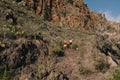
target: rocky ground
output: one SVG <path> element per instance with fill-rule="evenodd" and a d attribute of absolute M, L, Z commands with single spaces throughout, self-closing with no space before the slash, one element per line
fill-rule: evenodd
<path fill-rule="evenodd" d="M 81 0 L 45 0 L 47 1 L 41 0 L 36 1 L 34 0 L 1 0 L 0 3 L 0 80 L 119 80 L 119 76 L 120 70 L 119 66 L 120 62 L 120 23 L 113 22 L 107 21 L 104 15 L 96 12 L 90 11 L 86 3 Z M 68 46 L 64 49 L 63 44 L 65 39 L 68 43 L 72 39 L 72 45 Z"/>

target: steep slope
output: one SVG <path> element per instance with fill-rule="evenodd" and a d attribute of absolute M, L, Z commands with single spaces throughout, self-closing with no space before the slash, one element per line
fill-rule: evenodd
<path fill-rule="evenodd" d="M 120 30 L 119 23 L 111 22 L 107 21 L 104 15 L 93 11 L 90 11 L 86 3 L 81 0 L 1 0 L 0 3 L 0 79 L 10 80 L 106 80 L 110 77 L 112 77 L 112 73 L 119 72 L 119 66 L 118 68 L 119 62 L 120 42 L 119 44 L 120 36 L 119 37 Z M 64 49 L 64 41 L 67 41 L 68 45 Z M 72 40 L 72 45 L 68 44 L 70 40 Z M 114 79 L 114 74 L 113 77 Z"/>
<path fill-rule="evenodd" d="M 89 10 L 86 3 L 81 0 L 45 0 L 47 1 L 42 0 L 38 0 L 37 2 L 33 0 L 27 0 L 26 3 L 29 7 L 33 8 L 36 14 L 38 15 L 40 15 L 38 14 L 43 15 L 46 20 L 53 21 L 53 23 L 57 22 L 59 26 L 60 25 L 62 26 L 64 25 L 70 27 L 79 27 L 87 29 L 92 29 L 92 30 L 96 28 L 96 27 L 100 25 L 104 25 L 106 21 L 105 16 L 103 15 Z"/>

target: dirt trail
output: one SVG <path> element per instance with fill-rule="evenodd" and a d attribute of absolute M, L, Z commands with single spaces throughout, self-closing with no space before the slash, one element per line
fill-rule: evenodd
<path fill-rule="evenodd" d="M 67 49 L 66 51 L 65 49 L 65 57 L 62 57 L 58 60 L 61 61 L 57 63 L 55 68 L 58 70 L 63 72 L 68 75 L 69 79 L 72 80 L 74 80 L 71 78 L 75 78 L 79 76 L 78 69 L 79 66 L 78 65 L 79 58 L 80 58 L 78 53 L 76 53 L 78 52 L 71 49 Z"/>
<path fill-rule="evenodd" d="M 67 74 L 67 76 L 69 79 L 70 80 L 106 80 L 106 77 L 104 77 L 108 75 L 105 73 L 106 74 L 96 72 L 94 69 L 94 60 L 92 54 L 93 56 L 93 51 L 94 51 L 93 47 L 90 47 L 94 45 L 93 42 L 94 40 L 93 39 L 95 38 L 91 39 L 91 37 L 87 37 L 89 41 L 90 42 L 86 42 L 85 40 L 85 44 L 80 47 L 81 49 L 79 50 L 70 49 L 66 49 L 65 52 L 65 56 L 63 57 L 58 58 L 58 62 L 59 63 L 55 64 L 55 70 L 57 71 L 61 71 L 65 74 Z M 81 75 L 79 71 L 79 69 L 80 65 L 86 66 L 84 67 L 87 68 L 92 71 L 91 72 L 89 75 Z M 84 49 L 85 53 L 84 51 L 82 54 L 80 50 L 83 49 Z M 83 56 L 80 55 L 83 54 Z M 95 36 L 91 36 L 93 37 Z"/>

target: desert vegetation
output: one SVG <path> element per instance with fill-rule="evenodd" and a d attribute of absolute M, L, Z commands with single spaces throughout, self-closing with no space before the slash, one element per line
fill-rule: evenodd
<path fill-rule="evenodd" d="M 40 0 L 38 0 L 39 3 L 35 0 L 1 0 L 0 3 L 0 80 L 89 80 L 115 80 L 119 80 L 120 73 L 119 69 L 120 59 L 120 45 L 119 26 L 118 28 L 119 23 L 114 23 L 107 21 L 105 17 L 101 16 L 101 14 L 93 11 L 89 10 L 86 3 L 81 0 L 46 0 L 48 1 L 41 0 L 43 3 L 39 2 Z M 36 8 L 41 8 L 42 10 L 41 12 Z"/>

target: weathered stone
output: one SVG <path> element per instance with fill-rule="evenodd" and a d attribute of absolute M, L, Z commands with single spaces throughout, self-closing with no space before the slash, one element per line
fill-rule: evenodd
<path fill-rule="evenodd" d="M 100 25 L 97 24 L 101 24 L 101 25 L 105 24 L 106 20 L 105 17 L 100 14 L 89 10 L 86 3 L 82 1 L 78 0 L 76 1 L 72 1 L 72 3 L 68 0 L 37 0 L 39 1 L 33 0 L 23 0 L 26 1 L 27 6 L 31 8 L 35 11 L 36 15 L 39 15 L 44 16 L 44 19 L 50 21 L 51 21 L 58 24 L 58 25 L 63 24 L 66 26 L 71 27 L 79 27 L 83 29 L 92 30 L 97 29 L 95 28 Z M 71 5 L 68 4 L 70 3 Z"/>

